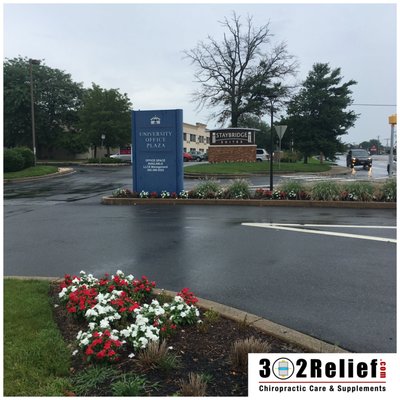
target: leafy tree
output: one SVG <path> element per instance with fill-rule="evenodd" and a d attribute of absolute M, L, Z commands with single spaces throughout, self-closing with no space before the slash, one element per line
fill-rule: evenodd
<path fill-rule="evenodd" d="M 96 148 L 102 144 L 101 135 L 106 135 L 103 144 L 108 148 L 121 146 L 131 142 L 131 114 L 130 110 L 132 106 L 127 94 L 122 94 L 116 89 L 103 89 L 99 86 L 93 83 L 91 88 L 86 91 L 83 101 L 83 106 L 79 113 L 80 119 L 80 127 L 86 136 L 89 143 Z"/>
<path fill-rule="evenodd" d="M 76 129 L 78 118 L 77 112 L 80 107 L 83 89 L 81 84 L 73 82 L 70 75 L 58 69 L 47 67 L 42 60 L 41 65 L 32 65 L 32 74 L 34 86 L 35 126 L 38 157 L 50 156 L 53 149 L 63 147 L 70 150 L 69 142 L 80 143 L 80 151 L 83 146 L 79 133 Z M 32 148 L 31 104 L 30 89 L 30 70 L 29 59 L 20 57 L 6 60 L 3 65 L 4 77 L 4 143 L 6 147 L 25 146 Z"/>
<path fill-rule="evenodd" d="M 346 111 L 347 107 L 352 104 L 351 92 L 350 87 L 357 83 L 353 80 L 341 84 L 342 79 L 340 67 L 332 70 L 328 64 L 316 63 L 313 67 L 298 94 L 290 101 L 287 112 L 288 116 L 286 122 L 293 131 L 294 147 L 303 154 L 305 163 L 309 156 L 322 153 L 326 157 L 333 158 L 336 151 L 338 151 L 343 147 L 339 137 L 346 134 L 348 129 L 353 126 L 358 116 L 352 111 Z"/>
<path fill-rule="evenodd" d="M 239 125 L 243 127 L 256 129 L 260 130 L 255 134 L 255 139 L 257 147 L 260 148 L 269 149 L 270 137 L 270 127 L 267 123 L 263 121 L 258 117 L 253 116 L 249 115 L 242 115 L 238 120 Z"/>
<path fill-rule="evenodd" d="M 251 17 L 247 17 L 246 24 L 242 25 L 239 15 L 233 14 L 231 20 L 226 19 L 220 24 L 227 30 L 221 43 L 209 36 L 206 42 L 199 42 L 195 48 L 184 52 L 196 67 L 195 79 L 200 84 L 200 88 L 193 97 L 200 107 L 206 106 L 210 108 L 219 109 L 211 114 L 211 118 L 217 118 L 218 122 L 222 124 L 229 120 L 232 127 L 237 127 L 239 118 L 243 115 L 262 115 L 266 110 L 266 97 L 271 89 L 279 84 L 290 75 L 294 75 L 297 67 L 294 57 L 288 54 L 285 42 L 274 46 L 271 43 L 272 34 L 268 23 L 260 27 L 255 27 Z M 279 88 L 282 92 L 283 85 Z"/>

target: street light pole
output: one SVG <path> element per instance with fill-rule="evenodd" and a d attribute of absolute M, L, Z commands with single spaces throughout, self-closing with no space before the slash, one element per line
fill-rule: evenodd
<path fill-rule="evenodd" d="M 276 100 L 277 96 L 272 94 L 273 95 L 267 96 L 270 101 L 271 126 L 270 141 L 270 191 L 273 191 L 273 110 L 274 100 Z"/>
<path fill-rule="evenodd" d="M 30 82 L 31 102 L 31 109 L 32 139 L 32 148 L 34 156 L 34 166 L 36 166 L 36 140 L 35 127 L 34 106 L 34 99 L 33 80 L 32 69 L 32 65 L 38 65 L 40 64 L 40 60 L 29 59 Z"/>

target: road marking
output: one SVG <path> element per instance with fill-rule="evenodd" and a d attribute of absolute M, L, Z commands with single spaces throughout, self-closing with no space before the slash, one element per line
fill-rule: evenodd
<path fill-rule="evenodd" d="M 294 224 L 260 223 L 242 223 L 243 226 L 272 229 L 283 230 L 305 233 L 341 237 L 346 237 L 355 239 L 359 239 L 377 241 L 385 242 L 390 243 L 397 243 L 396 239 L 374 236 L 362 235 L 340 232 L 324 231 L 312 229 L 303 229 L 308 227 L 312 227 L 353 228 L 387 229 L 396 229 L 396 227 L 374 226 L 343 225 L 329 225 L 307 224 Z"/>

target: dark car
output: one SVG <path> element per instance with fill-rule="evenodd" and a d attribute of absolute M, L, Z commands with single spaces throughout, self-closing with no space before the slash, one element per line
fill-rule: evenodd
<path fill-rule="evenodd" d="M 193 160 L 198 161 L 204 161 L 205 157 L 205 153 L 204 153 L 197 151 L 191 151 L 189 154 L 192 156 Z"/>
<path fill-rule="evenodd" d="M 372 159 L 369 154 L 365 149 L 350 149 L 347 155 L 346 161 L 347 167 L 354 168 L 352 167 L 359 166 L 363 166 L 364 169 L 370 169 L 372 166 Z"/>

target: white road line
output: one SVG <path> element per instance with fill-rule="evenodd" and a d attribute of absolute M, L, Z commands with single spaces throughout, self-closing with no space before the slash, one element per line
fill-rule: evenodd
<path fill-rule="evenodd" d="M 305 225 L 297 224 L 298 225 L 292 224 L 260 223 L 242 223 L 243 226 L 263 228 L 271 229 L 284 230 L 305 233 L 341 237 L 346 237 L 350 238 L 368 240 L 385 242 L 390 243 L 397 243 L 397 240 L 395 239 L 373 236 L 361 235 L 346 233 L 327 231 L 316 230 L 310 229 L 304 229 Z M 325 226 L 323 225 L 318 225 L 310 224 L 310 226 Z M 329 227 L 338 227 L 333 225 L 326 225 Z M 352 226 L 358 228 L 361 226 Z M 347 225 L 345 227 L 352 227 Z"/>
<path fill-rule="evenodd" d="M 367 225 L 345 225 L 315 224 L 292 224 L 278 223 L 280 224 L 275 224 L 281 226 L 304 227 L 322 227 L 341 228 L 345 228 L 376 229 L 395 229 L 398 227 L 394 226 L 387 226 Z"/>

